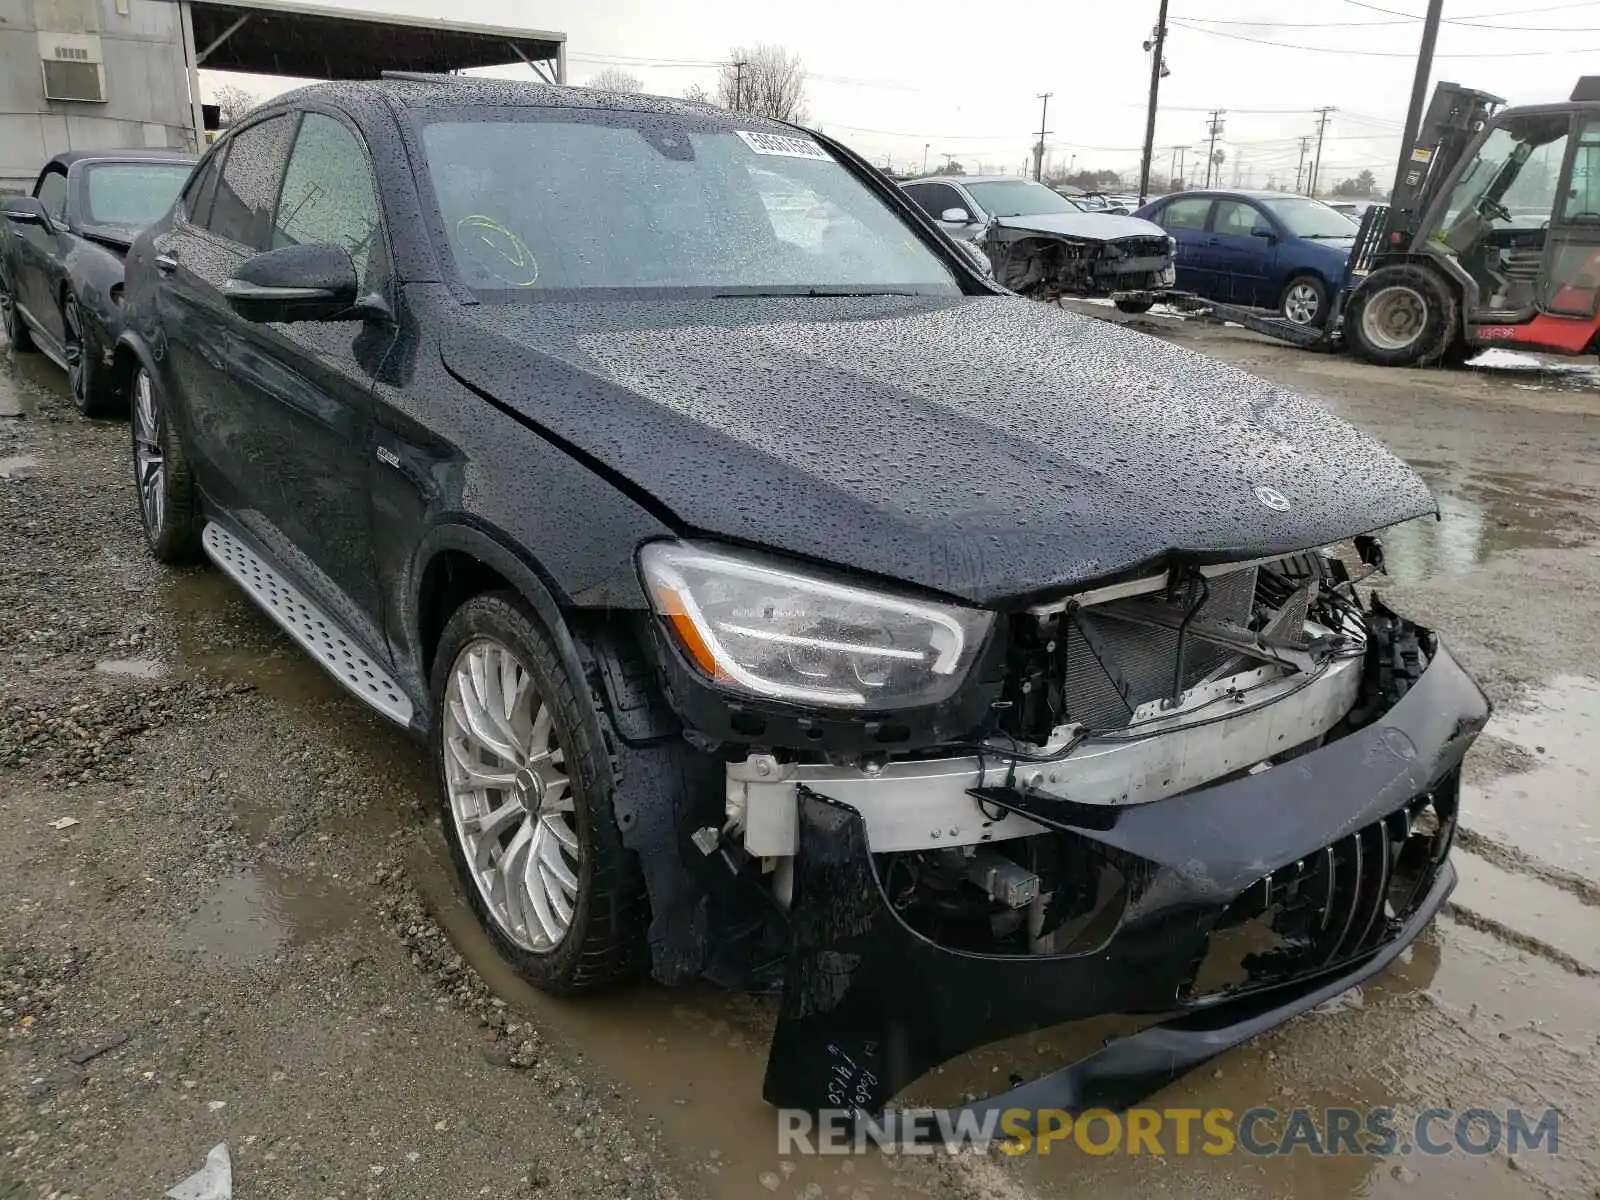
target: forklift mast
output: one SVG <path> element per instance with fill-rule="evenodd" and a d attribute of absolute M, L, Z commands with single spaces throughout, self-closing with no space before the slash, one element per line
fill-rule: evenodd
<path fill-rule="evenodd" d="M 1425 213 L 1468 146 L 1504 100 L 1489 93 L 1442 81 L 1437 86 L 1406 160 L 1393 185 L 1383 232 L 1374 248 L 1377 252 L 1403 250 L 1411 245 Z"/>

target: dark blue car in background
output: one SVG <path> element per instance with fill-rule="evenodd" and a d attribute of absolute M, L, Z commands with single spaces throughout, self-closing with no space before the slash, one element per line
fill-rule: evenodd
<path fill-rule="evenodd" d="M 1329 310 L 1329 302 L 1340 283 L 1358 225 L 1322 201 L 1286 193 L 1212 190 L 1175 193 L 1151 202 L 1133 214 L 1161 225 L 1176 241 L 1175 260 L 1177 288 L 1220 302 L 1277 309 L 1285 319 L 1300 325 L 1320 326 Z"/>

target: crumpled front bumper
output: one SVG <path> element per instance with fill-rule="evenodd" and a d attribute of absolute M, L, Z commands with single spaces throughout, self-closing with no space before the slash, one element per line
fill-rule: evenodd
<path fill-rule="evenodd" d="M 1387 713 L 1366 728 L 1266 771 L 1161 801 L 1109 810 L 1114 818 L 1072 827 L 1072 804 L 1060 826 L 1142 866 L 1114 935 L 1093 951 L 1060 955 L 984 955 L 941 947 L 907 926 L 884 896 L 859 813 L 809 789 L 803 794 L 791 916 L 794 941 L 763 1089 L 767 1101 L 784 1109 L 878 1111 L 929 1069 L 985 1043 L 1083 1018 L 1116 1013 L 1160 1015 L 1160 1020 L 1038 1080 L 974 1104 L 970 1109 L 1127 1107 L 1189 1068 L 1314 1006 L 1382 969 L 1417 936 L 1445 901 L 1456 879 L 1448 860 L 1461 758 L 1489 716 L 1489 705 L 1474 682 L 1441 645 L 1423 675 Z M 1331 920 L 1350 930 L 1322 960 L 1261 985 L 1202 995 L 1194 988 L 1196 970 L 1230 906 L 1269 876 L 1327 856 L 1332 882 L 1336 846 L 1343 874 L 1328 893 Z M 1393 904 L 1394 866 L 1410 843 L 1404 815 L 1425 795 L 1443 818 L 1405 882 L 1410 891 L 1403 903 Z"/>

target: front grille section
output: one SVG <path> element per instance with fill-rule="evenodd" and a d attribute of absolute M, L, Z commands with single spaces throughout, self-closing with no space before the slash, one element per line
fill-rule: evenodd
<path fill-rule="evenodd" d="M 1134 258 L 1164 257 L 1171 253 L 1166 236 L 1137 236 L 1117 239 L 1110 244 L 1114 254 L 1118 253 L 1122 256 Z"/>
<path fill-rule="evenodd" d="M 1207 577 L 1197 576 L 1149 594 L 1067 609 L 1046 619 L 1020 618 L 1012 632 L 1013 658 L 1009 691 L 1015 735 L 1043 742 L 1055 726 L 1071 722 L 1095 731 L 1125 728 L 1141 705 L 1174 696 L 1208 680 L 1247 668 L 1246 658 L 1237 651 L 1205 640 L 1199 631 L 1218 627 L 1243 634 L 1271 619 L 1297 635 L 1305 620 L 1307 590 L 1288 587 L 1281 597 L 1258 586 L 1258 568 L 1249 566 Z"/>
<path fill-rule="evenodd" d="M 1449 850 L 1455 827 L 1458 780 L 1454 773 L 1404 807 L 1301 860 L 1266 875 L 1231 904 L 1212 930 L 1206 952 L 1179 998 L 1185 1000 L 1231 996 L 1295 979 L 1373 951 L 1392 936 L 1425 896 Z"/>

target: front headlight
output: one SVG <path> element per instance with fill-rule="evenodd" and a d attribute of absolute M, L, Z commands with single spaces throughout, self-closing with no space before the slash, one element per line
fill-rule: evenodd
<path fill-rule="evenodd" d="M 993 614 L 981 610 L 906 598 L 793 569 L 769 559 L 684 543 L 656 542 L 640 552 L 641 572 L 652 604 L 687 657 L 717 684 L 732 690 L 796 703 L 847 708 L 887 709 L 934 703 L 949 697 L 962 682 L 986 635 Z"/>

